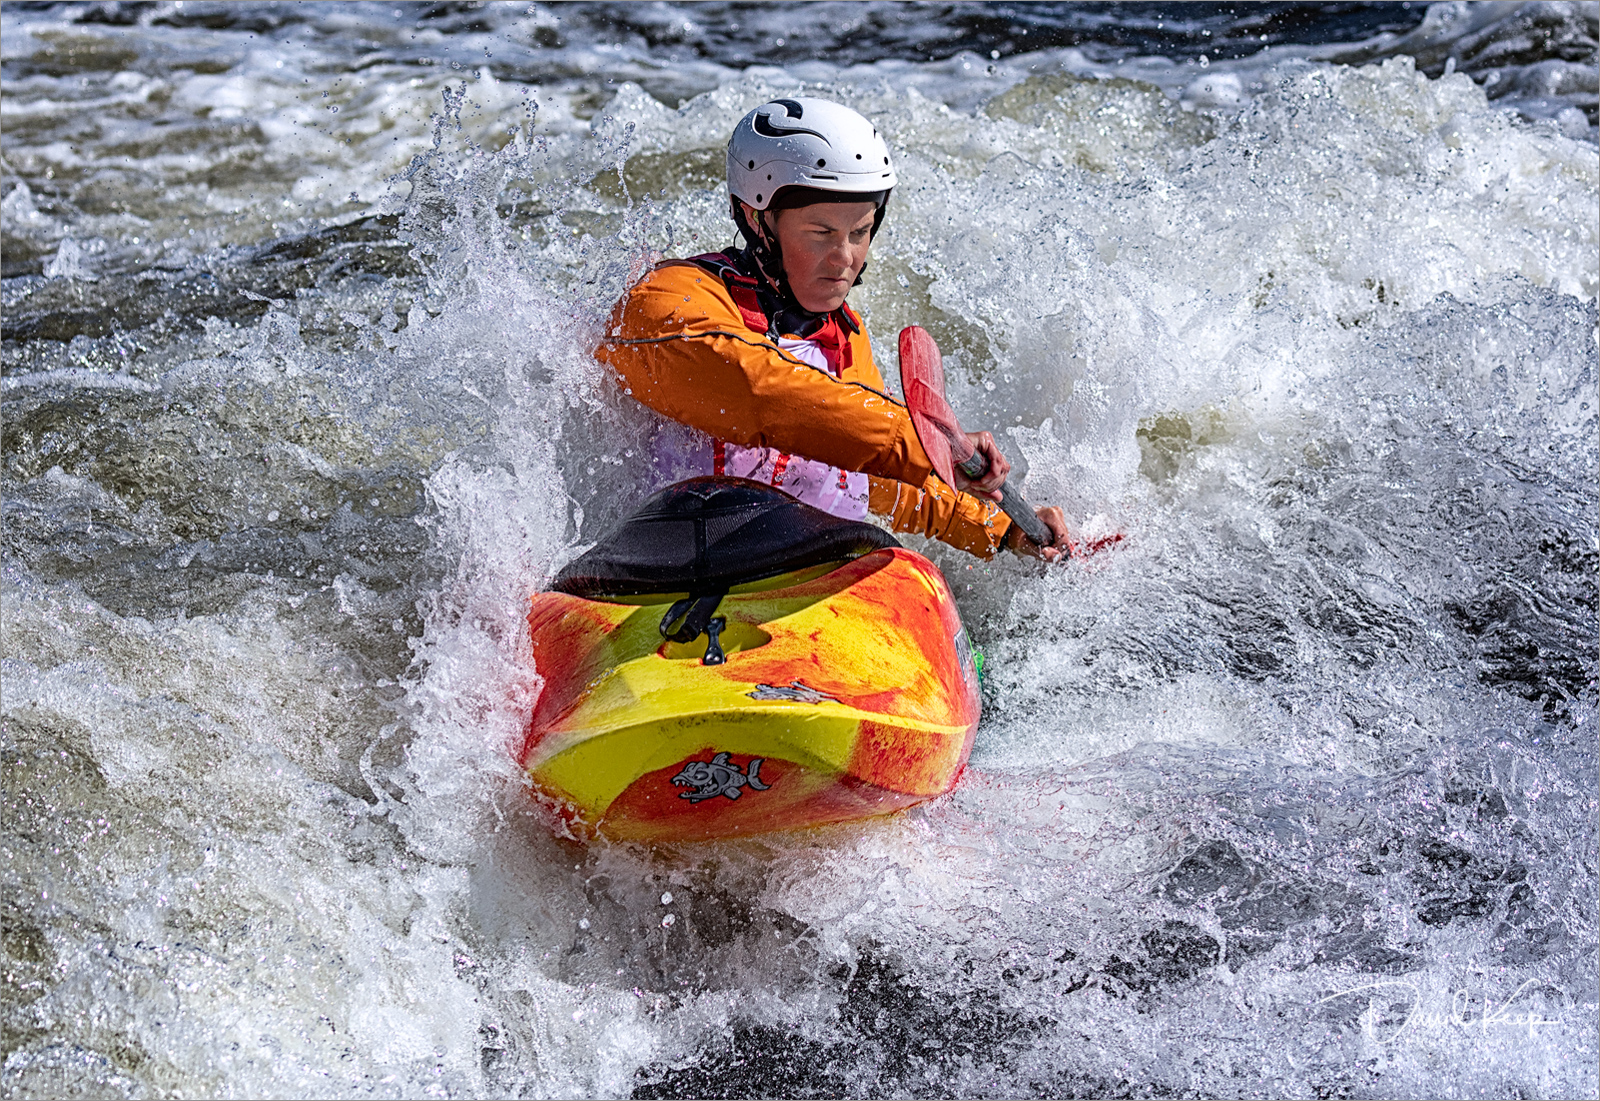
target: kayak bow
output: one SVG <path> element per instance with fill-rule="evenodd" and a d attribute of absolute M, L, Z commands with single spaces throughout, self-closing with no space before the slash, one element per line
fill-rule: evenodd
<path fill-rule="evenodd" d="M 936 567 L 873 526 L 836 519 L 757 482 L 703 477 L 665 489 L 604 541 L 559 574 L 552 591 L 534 596 L 529 617 L 535 667 L 544 683 L 530 720 L 521 763 L 577 830 L 623 839 L 672 841 L 748 835 L 874 816 L 925 801 L 953 788 L 969 754 L 981 707 L 971 649 L 947 585 Z M 685 605 L 712 601 L 716 614 L 686 641 Z"/>

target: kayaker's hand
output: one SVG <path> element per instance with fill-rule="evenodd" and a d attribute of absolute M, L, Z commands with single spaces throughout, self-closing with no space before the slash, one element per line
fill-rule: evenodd
<path fill-rule="evenodd" d="M 1018 525 L 1012 524 L 1005 537 L 1007 548 L 1019 555 L 1041 558 L 1046 562 L 1054 562 L 1071 557 L 1072 552 L 1063 511 L 1057 507 L 1048 506 L 1036 509 L 1037 515 L 1049 530 L 1053 538 L 1050 546 L 1040 548 L 1024 535 Z"/>
<path fill-rule="evenodd" d="M 983 477 L 975 481 L 967 479 L 958 466 L 954 470 L 957 490 L 998 503 L 1002 499 L 999 491 L 1011 469 L 1011 465 L 1000 450 L 990 432 L 965 433 L 974 448 L 988 460 L 989 468 Z"/>

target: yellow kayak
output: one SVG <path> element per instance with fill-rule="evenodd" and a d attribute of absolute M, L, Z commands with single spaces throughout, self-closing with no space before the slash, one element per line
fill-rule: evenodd
<path fill-rule="evenodd" d="M 806 827 L 888 813 L 951 790 L 969 756 L 981 706 L 972 654 L 948 587 L 936 567 L 871 525 L 837 519 L 758 482 L 718 477 L 681 482 L 654 496 L 617 531 L 563 570 L 550 591 L 534 595 L 529 617 L 535 671 L 543 680 L 522 753 L 522 765 L 580 833 L 659 841 L 696 840 Z"/>

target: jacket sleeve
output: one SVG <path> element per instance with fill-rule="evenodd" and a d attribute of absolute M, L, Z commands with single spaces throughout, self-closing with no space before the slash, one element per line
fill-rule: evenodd
<path fill-rule="evenodd" d="M 595 356 L 618 372 L 627 393 L 666 417 L 692 426 L 715 438 L 750 447 L 771 447 L 840 467 L 921 486 L 933 468 L 917 437 L 908 410 L 880 388 L 859 380 L 837 378 L 802 362 L 747 327 L 721 279 L 690 263 L 669 263 L 657 268 L 620 301 Z"/>
<path fill-rule="evenodd" d="M 918 487 L 876 477 L 870 479 L 869 510 L 888 519 L 893 530 L 914 533 L 934 538 L 985 559 L 994 557 L 1012 523 L 996 504 L 953 490 L 936 477 L 930 476 Z"/>

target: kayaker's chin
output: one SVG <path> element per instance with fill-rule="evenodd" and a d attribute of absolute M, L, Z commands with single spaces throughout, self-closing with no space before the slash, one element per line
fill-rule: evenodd
<path fill-rule="evenodd" d="M 980 711 L 976 662 L 948 588 L 936 567 L 873 525 L 838 519 L 758 482 L 719 477 L 692 479 L 659 492 L 625 523 L 560 573 L 550 591 L 534 596 L 529 618 L 535 671 L 544 683 L 530 720 L 521 763 L 580 835 L 669 842 L 744 836 L 882 815 L 938 796 L 952 789 L 967 762 Z"/>
<path fill-rule="evenodd" d="M 814 314 L 826 314 L 838 309 L 844 302 L 854 282 L 853 276 L 833 279 L 821 278 L 813 280 L 810 285 L 803 288 L 792 283 L 796 298 L 805 309 Z"/>

